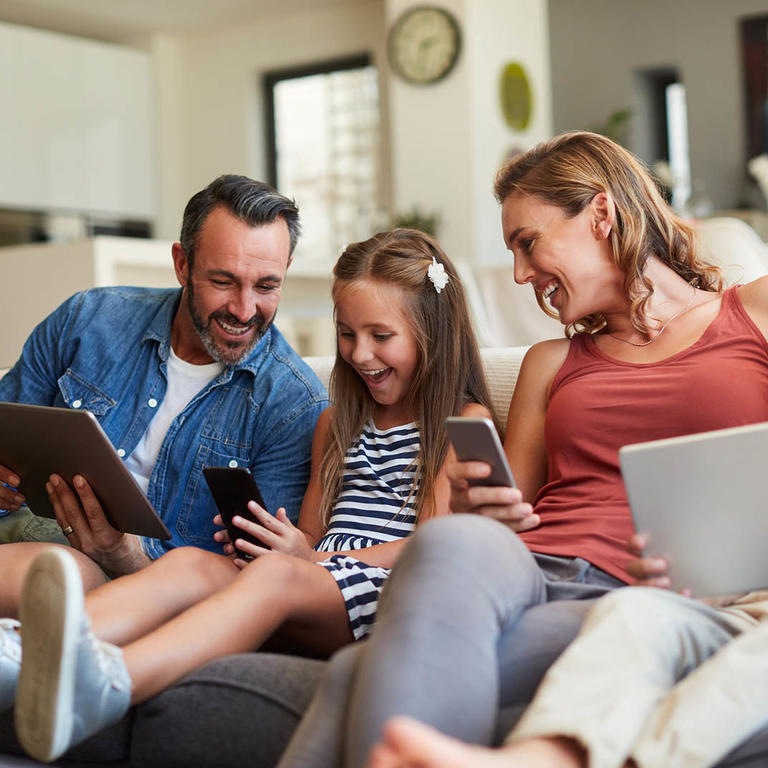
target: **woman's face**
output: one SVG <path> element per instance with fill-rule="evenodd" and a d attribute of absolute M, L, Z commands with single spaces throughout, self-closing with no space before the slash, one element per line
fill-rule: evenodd
<path fill-rule="evenodd" d="M 545 298 L 564 324 L 572 323 L 590 314 L 601 312 L 608 314 L 623 310 L 627 304 L 623 283 L 623 274 L 614 261 L 608 236 L 611 230 L 613 209 L 606 195 L 597 195 L 577 217 L 567 218 L 563 210 L 536 197 L 515 193 L 505 199 L 502 206 L 502 223 L 505 242 L 513 254 L 515 281 L 520 284 L 531 283 L 534 289 Z"/>

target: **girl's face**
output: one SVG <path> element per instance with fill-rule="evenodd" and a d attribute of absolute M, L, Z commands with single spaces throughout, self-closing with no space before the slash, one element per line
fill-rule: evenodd
<path fill-rule="evenodd" d="M 520 284 L 531 283 L 536 291 L 545 297 L 564 325 L 598 312 L 610 313 L 624 310 L 627 302 L 623 284 L 623 274 L 614 261 L 608 237 L 611 229 L 612 207 L 605 195 L 597 195 L 577 217 L 567 218 L 563 210 L 532 196 L 515 193 L 505 199 L 502 208 L 502 223 L 505 242 L 513 254 L 515 281 Z"/>
<path fill-rule="evenodd" d="M 405 401 L 419 363 L 419 352 L 416 338 L 407 319 L 407 307 L 402 289 L 394 285 L 370 281 L 357 281 L 346 286 L 342 286 L 335 299 L 336 320 L 340 355 L 360 376 L 365 383 L 372 397 L 380 407 L 376 411 L 377 424 L 383 427 L 406 423 L 413 419 L 414 414 L 408 412 Z"/>

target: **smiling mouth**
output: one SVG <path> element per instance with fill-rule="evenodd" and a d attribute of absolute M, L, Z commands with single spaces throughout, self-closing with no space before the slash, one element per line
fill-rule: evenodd
<path fill-rule="evenodd" d="M 559 287 L 559 283 L 552 283 L 544 288 L 542 292 L 543 299 L 549 299 L 555 291 L 557 291 Z"/>
<path fill-rule="evenodd" d="M 367 371 L 357 369 L 363 379 L 375 383 L 381 381 L 392 369 L 388 367 Z"/>
<path fill-rule="evenodd" d="M 215 318 L 216 322 L 223 331 L 229 335 L 236 336 L 242 336 L 244 335 L 253 329 L 254 325 L 250 323 L 243 325 L 232 325 L 224 321 L 220 318 Z"/>

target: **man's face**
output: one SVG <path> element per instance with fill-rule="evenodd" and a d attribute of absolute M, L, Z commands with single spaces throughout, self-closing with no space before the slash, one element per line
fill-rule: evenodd
<path fill-rule="evenodd" d="M 179 309 L 172 337 L 173 350 L 183 359 L 196 363 L 214 360 L 228 366 L 236 364 L 248 355 L 274 320 L 289 261 L 290 241 L 287 223 L 281 218 L 270 224 L 252 227 L 219 206 L 209 214 L 198 234 L 192 269 L 180 244 L 174 244 L 174 261 L 179 282 L 185 288 L 186 300 Z"/>

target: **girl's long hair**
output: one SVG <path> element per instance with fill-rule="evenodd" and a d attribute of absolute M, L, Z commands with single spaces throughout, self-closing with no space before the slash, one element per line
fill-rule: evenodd
<path fill-rule="evenodd" d="M 643 273 L 646 261 L 652 254 L 694 286 L 708 291 L 721 292 L 724 284 L 720 269 L 699 259 L 695 231 L 674 213 L 662 196 L 651 174 L 635 156 L 613 141 L 601 135 L 588 132 L 568 132 L 537 145 L 530 150 L 509 160 L 498 172 L 495 184 L 495 196 L 501 204 L 513 193 L 536 197 L 563 210 L 567 217 L 576 217 L 598 193 L 607 193 L 614 202 L 616 214 L 610 237 L 614 260 L 624 274 L 624 287 L 631 301 L 632 326 L 643 333 L 648 330 L 643 319 L 645 306 L 653 292 L 653 284 Z M 581 331 L 594 332 L 606 325 L 603 314 L 591 314 L 566 327 L 567 336 Z M 556 316 L 537 292 L 538 305 L 550 316 Z"/>
<path fill-rule="evenodd" d="M 425 508 L 430 514 L 436 479 L 446 457 L 448 441 L 445 425 L 446 416 L 459 415 L 467 402 L 478 402 L 494 412 L 464 291 L 455 268 L 434 239 L 420 231 L 402 228 L 378 234 L 365 241 L 352 244 L 345 250 L 334 267 L 333 299 L 362 283 L 396 286 L 402 290 L 406 314 L 418 345 L 418 364 L 406 398 L 420 431 L 420 447 L 415 468 L 420 479 L 412 505 L 418 517 Z M 330 378 L 330 395 L 334 408 L 328 443 L 320 468 L 323 492 L 321 514 L 326 523 L 341 488 L 345 454 L 374 413 L 374 401 L 359 374 L 340 356 L 337 343 L 336 359 Z M 434 259 L 443 266 L 448 277 L 448 284 L 438 293 L 427 272 Z"/>

